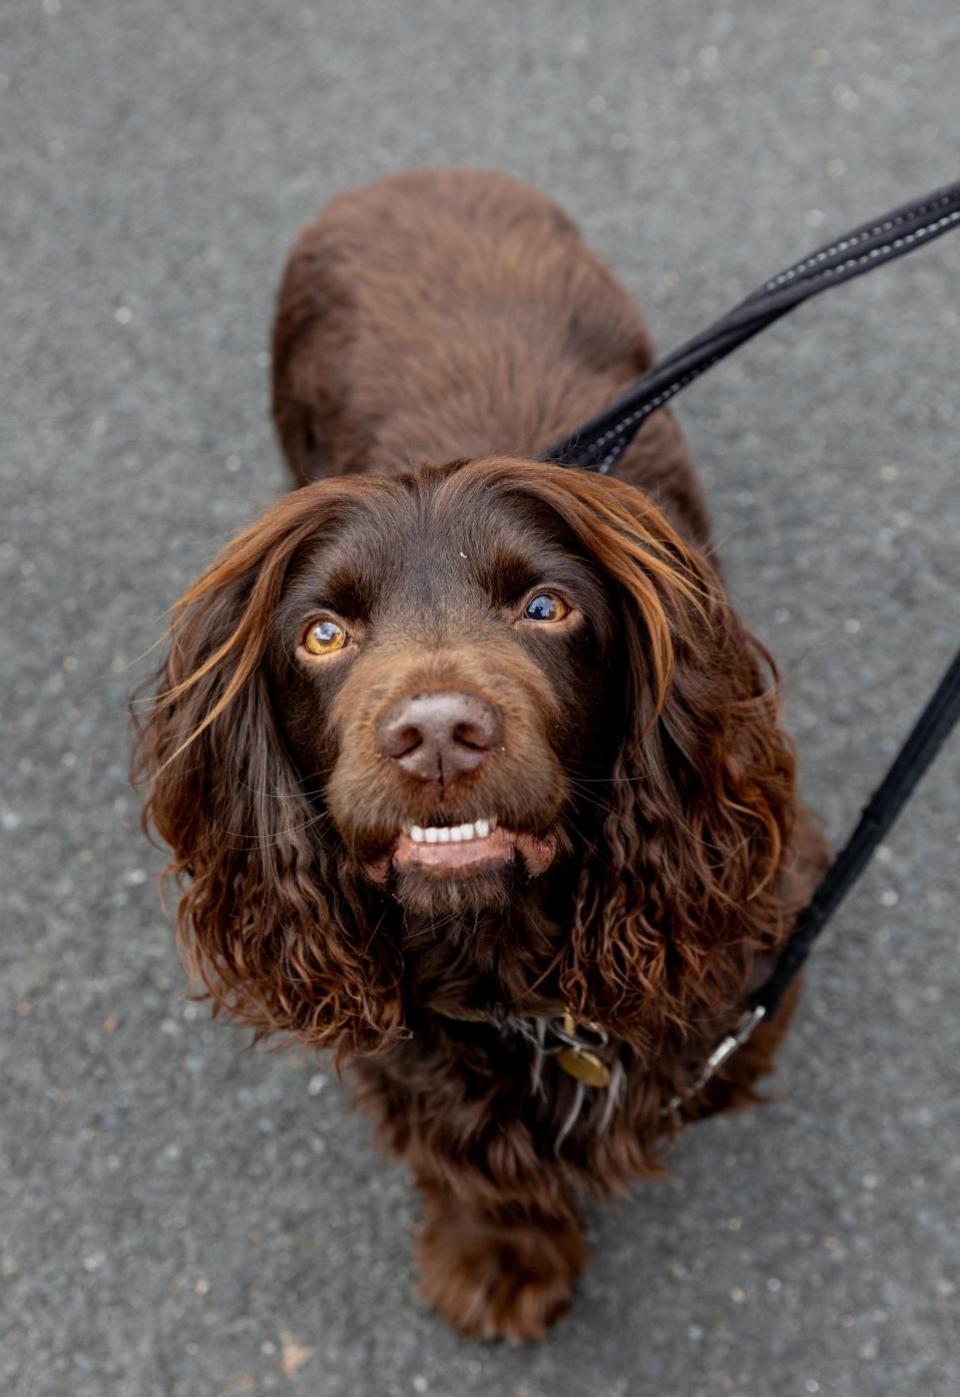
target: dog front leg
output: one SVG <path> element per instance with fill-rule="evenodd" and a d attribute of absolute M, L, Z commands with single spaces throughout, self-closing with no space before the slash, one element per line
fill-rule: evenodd
<path fill-rule="evenodd" d="M 587 1254 L 582 1225 L 571 1201 L 554 1189 L 542 1192 L 553 1195 L 546 1204 L 539 1200 L 532 1186 L 529 1199 L 511 1197 L 498 1200 L 491 1195 L 490 1181 L 478 1178 L 475 1190 L 459 1175 L 456 1190 L 442 1178 L 419 1178 L 427 1213 L 417 1249 L 423 1295 L 453 1327 L 469 1337 L 487 1340 L 502 1338 L 515 1344 L 543 1338 L 549 1326 L 567 1312 L 573 1287 L 584 1266 Z"/>

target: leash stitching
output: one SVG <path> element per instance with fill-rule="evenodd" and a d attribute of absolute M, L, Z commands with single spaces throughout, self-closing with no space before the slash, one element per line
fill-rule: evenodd
<path fill-rule="evenodd" d="M 588 449 L 591 454 L 602 449 L 609 441 L 614 440 L 614 448 L 593 468 L 602 474 L 607 474 L 627 444 L 626 434 L 635 424 L 642 423 L 647 417 L 709 368 L 715 360 L 708 360 L 662 390 L 651 400 L 625 417 L 598 437 Z M 820 274 L 825 284 L 844 273 L 891 253 L 914 245 L 960 221 L 960 210 L 956 210 L 939 219 L 856 257 L 848 259 L 834 267 L 824 269 Z M 768 284 L 765 289 L 774 289 L 779 280 L 789 279 L 789 274 L 785 273 Z M 842 240 L 833 250 L 840 251 L 844 245 Z"/>
<path fill-rule="evenodd" d="M 810 268 L 851 247 L 856 246 L 880 233 L 889 231 L 912 218 L 919 217 L 931 210 L 951 202 L 953 194 L 946 194 L 930 202 L 919 206 L 892 219 L 887 219 L 865 230 L 853 237 L 847 236 L 781 273 L 764 284 L 764 290 L 771 290 L 792 280 Z"/>

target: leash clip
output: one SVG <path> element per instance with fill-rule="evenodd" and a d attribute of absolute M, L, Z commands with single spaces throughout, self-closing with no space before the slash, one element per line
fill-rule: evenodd
<path fill-rule="evenodd" d="M 707 1060 L 702 1074 L 697 1083 L 697 1089 L 706 1084 L 733 1053 L 746 1043 L 761 1020 L 765 1017 L 766 1011 L 763 1006 L 759 1006 L 746 1012 L 733 1032 L 724 1038 Z"/>
<path fill-rule="evenodd" d="M 766 1007 L 759 1005 L 745 1012 L 734 1029 L 721 1040 L 707 1059 L 699 1075 L 688 1090 L 672 1097 L 668 1104 L 661 1111 L 662 1115 L 671 1115 L 686 1101 L 697 1095 L 713 1078 L 730 1057 L 748 1041 L 759 1024 L 766 1017 Z"/>

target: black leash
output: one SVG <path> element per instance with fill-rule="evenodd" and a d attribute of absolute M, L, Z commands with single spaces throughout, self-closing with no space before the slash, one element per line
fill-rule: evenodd
<path fill-rule="evenodd" d="M 671 1115 L 704 1088 L 730 1056 L 746 1043 L 762 1020 L 772 1018 L 788 989 L 801 970 L 815 942 L 836 909 L 864 871 L 881 840 L 893 824 L 960 717 L 960 656 L 958 652 L 881 784 L 868 803 L 848 841 L 836 857 L 805 908 L 798 915 L 793 932 L 776 963 L 773 975 L 754 996 L 735 1028 L 721 1040 L 689 1087 L 663 1107 L 662 1115 Z"/>
<path fill-rule="evenodd" d="M 960 182 L 956 182 L 847 233 L 775 276 L 700 335 L 694 337 L 641 376 L 627 394 L 547 449 L 542 459 L 605 473 L 612 471 L 647 417 L 734 349 L 808 299 L 908 253 L 960 225 Z"/>
<path fill-rule="evenodd" d="M 793 933 L 778 962 L 773 976 L 755 998 L 753 1008 L 763 1008 L 766 1017 L 774 1014 L 788 987 L 804 963 L 818 935 L 867 866 L 877 848 L 960 718 L 960 656 L 958 652 L 922 713 L 878 789 L 863 810 L 856 827 L 820 883 L 811 900 L 798 917 Z"/>
<path fill-rule="evenodd" d="M 735 348 L 809 298 L 905 254 L 960 225 L 960 181 L 854 229 L 778 274 L 699 336 L 694 337 L 643 375 L 626 395 L 548 449 L 542 459 L 607 474 L 614 469 L 646 418 Z M 878 845 L 892 825 L 960 718 L 960 655 L 959 651 L 848 839 L 802 912 L 769 980 L 753 998 L 735 1029 L 720 1042 L 689 1089 L 663 1108 L 668 1115 L 698 1093 L 763 1020 L 773 1016 L 827 922 L 867 866 Z"/>

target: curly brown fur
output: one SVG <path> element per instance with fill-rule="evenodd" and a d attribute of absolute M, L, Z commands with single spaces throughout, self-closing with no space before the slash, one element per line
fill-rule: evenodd
<path fill-rule="evenodd" d="M 661 1107 L 690 1081 L 765 972 L 824 861 L 822 837 L 797 801 L 793 752 L 779 725 L 777 679 L 768 654 L 737 618 L 709 556 L 706 514 L 684 441 L 666 411 L 650 418 L 616 481 L 534 462 L 547 443 L 611 400 L 652 358 L 645 326 L 630 301 L 555 205 L 503 176 L 461 170 L 404 175 L 338 199 L 294 246 L 281 289 L 274 336 L 274 418 L 299 486 L 229 546 L 178 603 L 157 695 L 140 723 L 138 772 L 149 787 L 144 818 L 173 849 L 182 945 L 215 1004 L 263 1034 L 282 1030 L 354 1062 L 359 1093 L 423 1190 L 428 1216 L 419 1251 L 426 1295 L 454 1325 L 477 1337 L 536 1338 L 564 1311 L 586 1255 L 574 1200 L 585 1187 L 605 1196 L 660 1168 L 658 1145 L 678 1125 Z M 591 1089 L 567 1134 L 577 1084 L 549 1059 L 535 1081 L 528 1041 L 486 1022 L 447 1017 L 436 1006 L 538 1017 L 566 1008 L 612 1035 L 625 1076 L 611 1115 L 605 1092 Z M 447 696 L 493 725 L 452 768 L 447 747 L 426 775 L 385 744 L 384 725 L 397 707 L 420 695 Z M 792 1002 L 683 1114 L 688 1119 L 751 1099 L 786 1024 Z M 427 862 L 409 828 L 474 822 L 492 813 L 500 820 L 499 851 L 472 866 Z M 305 647 L 318 615 L 349 633 L 344 648 L 318 658 Z M 543 590 L 563 604 L 547 622 L 525 608 Z"/>

